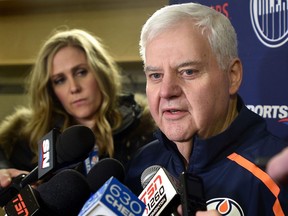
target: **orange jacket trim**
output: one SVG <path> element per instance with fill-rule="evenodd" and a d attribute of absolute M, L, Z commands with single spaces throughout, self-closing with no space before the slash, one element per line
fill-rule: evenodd
<path fill-rule="evenodd" d="M 229 159 L 235 162 L 250 172 L 261 181 L 266 185 L 266 186 L 272 193 L 275 197 L 276 198 L 275 202 L 273 206 L 273 211 L 275 215 L 280 216 L 285 216 L 279 201 L 278 196 L 280 192 L 280 189 L 276 183 L 272 180 L 270 176 L 254 164 L 240 155 L 236 153 L 233 153 L 227 157 Z"/>

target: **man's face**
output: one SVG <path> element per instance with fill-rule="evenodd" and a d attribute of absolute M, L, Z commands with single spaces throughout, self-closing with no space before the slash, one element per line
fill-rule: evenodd
<path fill-rule="evenodd" d="M 151 113 L 158 126 L 165 135 L 171 140 L 175 142 L 191 142 L 193 134 L 197 134 L 201 138 L 206 138 L 216 133 L 217 129 L 223 127 L 224 122 L 228 112 L 230 94 L 235 94 L 235 88 L 232 89 L 230 81 L 230 73 L 220 69 L 215 56 L 212 52 L 207 39 L 200 33 L 198 29 L 192 29 L 190 24 L 190 28 L 186 22 L 180 24 L 175 28 L 167 30 L 157 36 L 146 45 L 146 55 L 145 72 L 147 81 L 146 88 L 146 92 Z"/>

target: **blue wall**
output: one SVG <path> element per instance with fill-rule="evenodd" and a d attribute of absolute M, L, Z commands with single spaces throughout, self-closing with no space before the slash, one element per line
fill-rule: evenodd
<path fill-rule="evenodd" d="M 244 75 L 240 93 L 246 105 L 255 112 L 264 117 L 267 121 L 269 130 L 273 133 L 288 140 L 288 41 L 288 0 L 197 0 L 196 2 L 210 6 L 221 12 L 228 17 L 235 28 L 238 36 L 239 55 L 242 61 L 244 69 Z M 171 0 L 170 4 L 184 3 L 194 1 L 176 0 Z"/>

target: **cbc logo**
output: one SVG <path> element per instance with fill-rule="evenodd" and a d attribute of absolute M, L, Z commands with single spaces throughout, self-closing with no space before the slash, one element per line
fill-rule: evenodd
<path fill-rule="evenodd" d="M 250 0 L 250 15 L 253 28 L 258 38 L 264 45 L 268 47 L 275 48 L 279 47 L 286 43 L 288 39 L 288 0 Z"/>

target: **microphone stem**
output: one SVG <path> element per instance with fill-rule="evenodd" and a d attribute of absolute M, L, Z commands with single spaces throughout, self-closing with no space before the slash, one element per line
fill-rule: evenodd
<path fill-rule="evenodd" d="M 33 170 L 22 179 L 20 183 L 21 188 L 25 187 L 25 186 L 34 182 L 38 180 L 38 166 L 36 166 Z"/>

